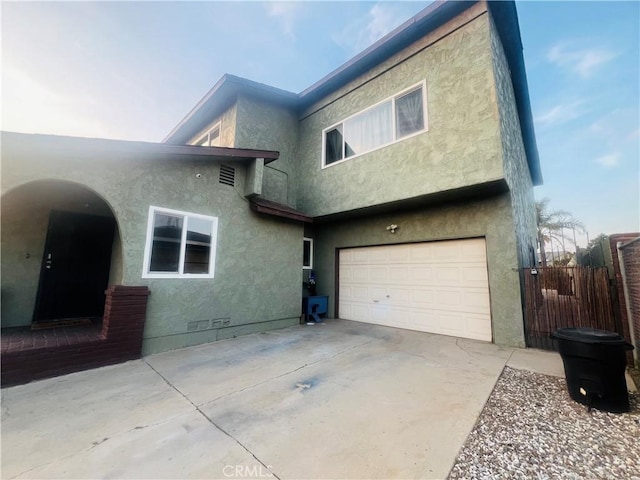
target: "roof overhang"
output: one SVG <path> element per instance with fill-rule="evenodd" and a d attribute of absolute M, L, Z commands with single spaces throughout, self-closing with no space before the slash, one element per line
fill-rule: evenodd
<path fill-rule="evenodd" d="M 455 17 L 478 1 L 459 1 L 436 1 L 430 4 L 424 9 L 357 55 L 300 93 L 300 108 L 305 108 L 354 79 L 426 35 Z"/>
<path fill-rule="evenodd" d="M 291 220 L 307 223 L 313 223 L 313 218 L 286 205 L 271 201 L 258 197 L 254 197 L 250 199 L 250 208 L 254 211 L 260 213 L 279 217 Z"/>
<path fill-rule="evenodd" d="M 541 185 L 543 181 L 536 140 L 527 79 L 517 12 L 515 3 L 511 1 L 493 1 L 487 3 L 500 37 L 510 70 L 525 151 L 533 185 Z"/>
<path fill-rule="evenodd" d="M 162 142 L 172 144 L 184 144 L 201 131 L 208 122 L 220 115 L 233 104 L 240 93 L 287 107 L 297 109 L 298 96 L 297 94 L 229 74 L 225 74 L 214 86 L 165 138 Z"/>
<path fill-rule="evenodd" d="M 98 154 L 115 155 L 129 157 L 152 157 L 158 160 L 173 160 L 186 159 L 208 161 L 247 161 L 263 157 L 265 164 L 278 159 L 280 155 L 278 151 L 217 147 L 208 147 L 132 141 L 35 134 L 27 134 L 11 132 L 0 132 L 3 153 L 8 150 L 13 151 L 24 151 L 52 156 L 62 154 Z"/>

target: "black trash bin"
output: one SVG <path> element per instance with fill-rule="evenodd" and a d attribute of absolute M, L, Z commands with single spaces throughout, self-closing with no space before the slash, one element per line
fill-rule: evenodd
<path fill-rule="evenodd" d="M 558 340 L 559 352 L 562 357 L 569 394 L 573 400 L 591 407 L 615 413 L 625 412 L 629 410 L 629 400 L 625 377 L 626 359 L 626 351 L 634 348 L 617 333 L 589 328 L 562 328 L 551 334 L 551 337 Z"/>

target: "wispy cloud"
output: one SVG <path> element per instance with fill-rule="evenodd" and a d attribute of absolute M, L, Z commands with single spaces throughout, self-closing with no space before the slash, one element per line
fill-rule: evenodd
<path fill-rule="evenodd" d="M 583 100 L 579 100 L 569 103 L 561 104 L 554 106 L 542 114 L 535 118 L 535 122 L 541 126 L 546 126 L 562 124 L 582 116 L 586 110 L 584 106 L 586 102 Z"/>
<path fill-rule="evenodd" d="M 375 4 L 369 10 L 366 16 L 361 17 L 347 24 L 345 28 L 332 36 L 334 42 L 346 49 L 352 54 L 360 52 L 371 45 L 398 26 L 407 18 L 406 13 L 400 10 L 397 5 L 391 4 Z"/>
<path fill-rule="evenodd" d="M 607 146 L 610 150 L 617 150 L 631 146 L 636 145 L 640 136 L 639 120 L 637 107 L 631 106 L 630 107 L 618 108 L 610 110 L 589 125 L 587 132 L 589 138 L 602 144 Z"/>
<path fill-rule="evenodd" d="M 626 136 L 626 140 L 629 141 L 634 141 L 640 139 L 640 129 L 636 129 L 632 131 Z"/>
<path fill-rule="evenodd" d="M 292 39 L 296 37 L 294 32 L 296 23 L 303 8 L 303 3 L 291 1 L 289 2 L 270 2 L 265 4 L 265 7 L 269 16 L 277 18 L 281 25 L 283 33 Z"/>
<path fill-rule="evenodd" d="M 593 161 L 598 164 L 605 168 L 611 168 L 615 167 L 619 164 L 621 155 L 618 153 L 611 153 L 598 157 Z"/>
<path fill-rule="evenodd" d="M 588 48 L 580 48 L 561 43 L 554 46 L 550 49 L 547 55 L 547 59 L 551 62 L 563 68 L 568 69 L 573 72 L 584 78 L 592 76 L 599 68 L 613 59 L 618 55 L 617 53 L 602 47 Z"/>

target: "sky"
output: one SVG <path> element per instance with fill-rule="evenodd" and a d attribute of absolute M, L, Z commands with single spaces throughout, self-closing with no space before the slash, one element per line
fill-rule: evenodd
<path fill-rule="evenodd" d="M 430 1 L 364 2 L 4 2 L 0 4 L 1 38 L 1 93 L 0 130 L 11 131 L 160 142 L 226 72 L 298 93 L 311 85 L 427 6 Z M 550 198 L 550 208 L 567 210 L 584 223 L 591 239 L 600 233 L 640 232 L 640 2 L 567 2 L 517 1 L 517 5 L 538 148 L 545 184 L 534 189 L 536 199 Z M 578 235 L 578 245 L 586 245 L 586 235 Z"/>

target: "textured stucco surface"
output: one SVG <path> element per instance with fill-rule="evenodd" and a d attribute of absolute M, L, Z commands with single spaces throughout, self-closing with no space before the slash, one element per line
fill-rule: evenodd
<path fill-rule="evenodd" d="M 361 218 L 353 218 L 345 221 L 315 225 L 315 265 L 317 274 L 318 292 L 329 295 L 330 316 L 335 313 L 335 250 L 340 248 L 478 237 L 486 237 L 489 284 L 491 297 L 491 313 L 494 342 L 503 345 L 524 347 L 524 336 L 515 238 L 509 193 L 492 198 L 414 211 L 400 212 Z M 385 227 L 392 223 L 398 224 L 399 228 L 395 234 L 390 234 Z"/>
<path fill-rule="evenodd" d="M 286 109 L 246 95 L 239 95 L 237 103 L 237 121 L 234 146 L 238 148 L 253 148 L 280 151 L 280 158 L 266 166 L 264 170 L 264 179 L 262 187 L 262 197 L 274 201 L 296 207 L 296 197 L 297 167 L 296 160 L 298 136 L 298 120 L 294 113 Z"/>
<path fill-rule="evenodd" d="M 491 44 L 493 55 L 493 68 L 497 98 L 495 106 L 499 111 L 500 128 L 502 144 L 502 154 L 505 178 L 510 190 L 514 221 L 514 226 L 517 240 L 519 263 L 520 268 L 535 265 L 536 237 L 536 228 L 535 205 L 532 182 L 527 162 L 509 69 L 502 45 L 493 20 L 491 20 Z"/>
<path fill-rule="evenodd" d="M 259 216 L 250 211 L 247 201 L 242 195 L 244 188 L 244 167 L 237 163 L 236 188 L 218 183 L 219 164 L 199 161 L 145 158 L 138 155 L 95 154 L 47 151 L 46 156 L 31 152 L 24 154 L 3 142 L 2 169 L 3 200 L 6 192 L 16 187 L 41 179 L 60 179 L 80 184 L 95 192 L 109 204 L 117 221 L 122 241 L 122 283 L 129 285 L 148 285 L 150 292 L 145 331 L 144 354 L 195 344 L 244 333 L 297 323 L 300 315 L 300 296 L 302 244 L 302 226 Z M 219 217 L 215 279 L 141 279 L 148 211 L 150 205 Z M 38 266 L 29 273 L 39 269 L 42 250 L 32 253 Z M 39 227 L 30 229 L 46 228 L 46 220 L 40 219 Z M 200 332 L 188 332 L 194 325 L 195 321 Z M 3 274 L 3 297 L 7 277 Z M 31 222 L 27 214 L 21 221 Z M 44 234 L 38 241 L 44 242 Z"/>
<path fill-rule="evenodd" d="M 350 83 L 349 93 L 321 106 L 300 121 L 299 159 L 301 175 L 298 184 L 298 207 L 311 215 L 325 215 L 486 182 L 503 178 L 499 120 L 494 106 L 496 93 L 493 83 L 491 42 L 487 12 L 480 12 L 476 18 L 440 39 L 431 39 L 434 43 L 422 50 L 401 52 L 388 61 L 388 68 L 372 78 L 359 78 Z M 428 131 L 380 149 L 323 169 L 321 163 L 322 130 L 333 124 L 426 79 Z"/>

